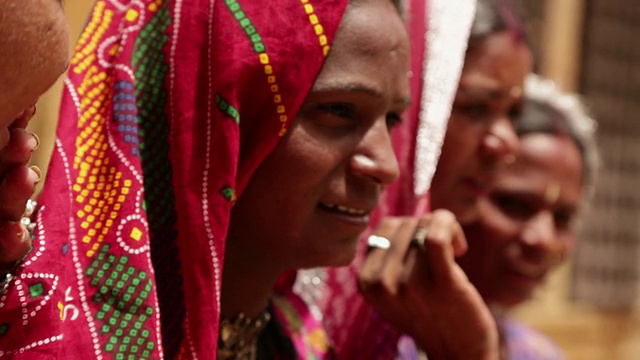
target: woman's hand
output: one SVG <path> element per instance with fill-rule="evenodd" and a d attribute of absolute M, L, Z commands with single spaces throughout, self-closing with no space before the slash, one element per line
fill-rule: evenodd
<path fill-rule="evenodd" d="M 33 152 L 39 147 L 38 137 L 26 130 L 26 126 L 35 112 L 35 106 L 26 110 L 19 119 L 14 122 L 10 129 L 10 139 L 7 145 L 0 150 L 0 275 L 11 270 L 15 263 L 26 255 L 31 247 L 31 236 L 24 226 L 20 224 L 20 220 L 25 210 L 26 201 L 34 194 L 36 184 L 40 181 L 41 173 L 37 167 L 31 167 L 27 165 Z"/>
<path fill-rule="evenodd" d="M 411 336 L 426 353 L 430 360 L 445 359 L 499 359 L 499 337 L 495 321 L 480 295 L 454 259 L 466 251 L 467 245 L 462 229 L 451 212 L 444 210 L 439 210 L 421 218 L 389 217 L 382 221 L 375 234 L 388 239 L 390 243 L 387 250 L 372 246 L 360 273 L 360 284 L 363 295 L 375 307 L 379 314 L 401 331 Z"/>

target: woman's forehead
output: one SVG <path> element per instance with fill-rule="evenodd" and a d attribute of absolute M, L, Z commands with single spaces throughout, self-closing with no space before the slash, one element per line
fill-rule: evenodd
<path fill-rule="evenodd" d="M 499 171 L 496 180 L 495 188 L 518 188 L 524 191 L 544 193 L 550 184 L 559 184 L 562 192 L 579 199 L 582 186 L 582 157 L 578 148 L 569 137 L 540 133 L 538 134 L 529 134 L 521 138 L 520 151 L 516 163 Z"/>
<path fill-rule="evenodd" d="M 408 37 L 404 24 L 391 1 L 387 0 L 363 0 L 358 2 L 358 6 L 349 6 L 341 24 L 329 54 L 313 88 L 321 86 L 339 84 L 343 87 L 365 87 L 379 94 L 384 94 L 390 91 L 394 93 L 394 97 L 409 98 L 408 79 L 409 52 Z"/>

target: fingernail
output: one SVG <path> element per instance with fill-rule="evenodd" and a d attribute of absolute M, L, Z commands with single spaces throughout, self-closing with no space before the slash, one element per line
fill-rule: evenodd
<path fill-rule="evenodd" d="M 29 120 L 32 119 L 36 112 L 36 107 L 35 105 L 31 105 L 24 111 L 23 116 L 24 117 Z"/>
<path fill-rule="evenodd" d="M 42 174 L 40 169 L 36 166 L 31 166 L 30 169 L 30 177 L 33 182 L 37 184 L 41 179 Z"/>
<path fill-rule="evenodd" d="M 15 225 L 17 228 L 16 230 L 18 238 L 22 240 L 24 238 L 26 231 L 25 227 L 21 224 L 20 223 L 16 223 Z"/>
<path fill-rule="evenodd" d="M 40 146 L 40 142 L 39 138 L 36 134 L 32 133 L 31 132 L 31 137 L 29 138 L 27 142 L 27 146 L 31 149 L 31 153 L 32 152 L 36 151 L 39 147 Z"/>

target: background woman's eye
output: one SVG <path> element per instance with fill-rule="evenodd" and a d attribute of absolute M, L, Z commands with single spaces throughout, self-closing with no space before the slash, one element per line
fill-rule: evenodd
<path fill-rule="evenodd" d="M 485 115 L 489 112 L 488 106 L 485 104 L 458 104 L 454 106 L 454 110 L 464 115 L 469 117 L 476 118 L 481 117 Z"/>
<path fill-rule="evenodd" d="M 525 219 L 533 215 L 535 211 L 534 207 L 525 201 L 516 198 L 511 196 L 503 196 L 493 196 L 492 200 L 498 207 L 502 212 L 511 217 L 519 219 Z"/>
<path fill-rule="evenodd" d="M 397 125 L 402 122 L 402 119 L 400 115 L 396 113 L 388 113 L 386 116 L 387 129 L 391 130 Z"/>
<path fill-rule="evenodd" d="M 557 228 L 560 229 L 567 229 L 571 227 L 573 222 L 573 214 L 567 211 L 559 211 L 554 214 L 554 220 Z"/>
<path fill-rule="evenodd" d="M 510 109 L 508 115 L 510 120 L 513 121 L 514 121 L 521 116 L 522 112 L 522 106 L 520 105 L 516 105 L 511 108 Z"/>
<path fill-rule="evenodd" d="M 354 107 L 349 104 L 343 103 L 331 103 L 327 104 L 320 104 L 318 107 L 320 110 L 336 116 L 348 119 L 353 119 L 355 116 L 355 111 Z"/>

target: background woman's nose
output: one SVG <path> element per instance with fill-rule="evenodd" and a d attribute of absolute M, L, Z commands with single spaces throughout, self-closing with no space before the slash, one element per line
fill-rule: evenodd
<path fill-rule="evenodd" d="M 499 159 L 517 154 L 519 147 L 519 140 L 512 122 L 508 117 L 501 117 L 493 122 L 487 132 L 483 140 L 482 147 L 483 153 L 487 156 L 493 157 Z"/>
<path fill-rule="evenodd" d="M 520 242 L 523 248 L 537 254 L 542 258 L 547 258 L 551 256 L 562 247 L 558 238 L 558 234 L 555 225 L 553 214 L 550 212 L 545 211 L 539 213 L 528 221 L 525 225 L 520 238 Z"/>

